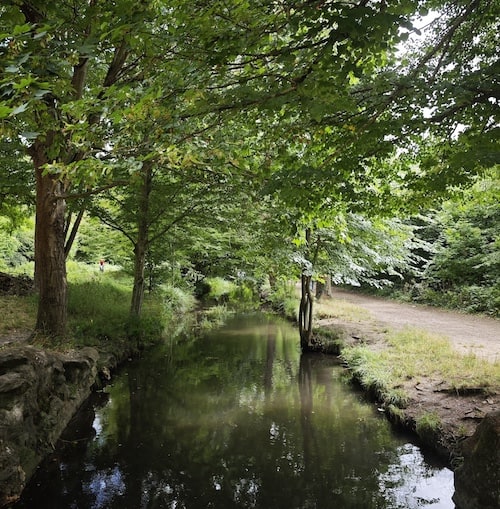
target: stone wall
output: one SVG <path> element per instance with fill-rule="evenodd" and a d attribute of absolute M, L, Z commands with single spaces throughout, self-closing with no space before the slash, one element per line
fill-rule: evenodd
<path fill-rule="evenodd" d="M 73 351 L 63 352 L 46 351 L 33 346 L 26 345 L 0 349 L 0 507 L 17 499 L 38 464 L 53 448 L 56 441 L 76 411 L 89 395 L 97 377 L 99 354 L 94 348 L 85 348 Z"/>

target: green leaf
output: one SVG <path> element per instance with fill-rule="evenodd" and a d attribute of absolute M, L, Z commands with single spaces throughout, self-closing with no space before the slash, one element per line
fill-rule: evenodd
<path fill-rule="evenodd" d="M 0 118 L 5 118 L 7 117 L 11 114 L 12 110 L 13 109 L 5 105 L 0 104 Z"/>
<path fill-rule="evenodd" d="M 29 24 L 25 24 L 21 25 L 17 25 L 15 26 L 13 31 L 13 35 L 20 35 L 29 32 L 31 29 L 31 25 Z"/>
<path fill-rule="evenodd" d="M 34 98 L 36 99 L 40 99 L 48 93 L 50 93 L 50 90 L 40 89 L 41 90 L 37 90 L 34 94 Z"/>
<path fill-rule="evenodd" d="M 25 111 L 26 111 L 27 107 L 28 107 L 29 103 L 23 103 L 15 108 L 11 111 L 10 116 L 14 116 Z"/>
<path fill-rule="evenodd" d="M 20 132 L 20 136 L 25 139 L 28 140 L 32 140 L 36 139 L 39 135 L 41 133 L 37 132 L 34 132 L 26 131 L 21 133 Z"/>

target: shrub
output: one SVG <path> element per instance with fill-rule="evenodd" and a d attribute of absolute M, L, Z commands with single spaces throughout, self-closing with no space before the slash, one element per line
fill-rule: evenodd
<path fill-rule="evenodd" d="M 206 278 L 204 281 L 209 287 L 208 299 L 214 301 L 219 304 L 226 302 L 229 300 L 231 294 L 236 291 L 237 285 L 233 282 L 232 282 L 220 277 L 214 277 L 212 278 Z"/>

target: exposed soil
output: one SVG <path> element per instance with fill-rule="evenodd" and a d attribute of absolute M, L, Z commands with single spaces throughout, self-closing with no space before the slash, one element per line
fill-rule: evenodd
<path fill-rule="evenodd" d="M 423 329 L 443 337 L 447 337 L 459 355 L 471 353 L 497 365 L 500 364 L 500 320 L 476 315 L 471 315 L 419 305 L 405 304 L 385 299 L 342 290 L 335 290 L 330 301 L 333 309 L 337 300 L 345 301 L 368 311 L 368 318 L 354 319 L 328 318 L 319 321 L 320 325 L 343 329 L 345 339 L 351 343 L 362 343 L 374 349 L 384 348 L 385 337 L 391 331 L 401 330 L 406 327 Z M 409 380 L 404 387 L 410 398 L 410 403 L 405 411 L 405 417 L 414 423 L 423 413 L 432 412 L 438 414 L 443 424 L 442 437 L 446 451 L 452 450 L 458 441 L 472 434 L 483 417 L 488 413 L 500 409 L 500 365 L 499 368 L 499 379 L 494 388 L 486 393 L 479 388 L 470 390 L 467 394 L 458 394 L 449 388 L 446 380 L 424 377 L 419 377 L 419 381 Z"/>

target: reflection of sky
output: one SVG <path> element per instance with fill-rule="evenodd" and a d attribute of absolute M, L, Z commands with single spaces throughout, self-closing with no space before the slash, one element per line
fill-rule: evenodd
<path fill-rule="evenodd" d="M 84 485 L 84 492 L 91 494 L 94 500 L 94 504 L 92 505 L 92 509 L 108 508 L 113 499 L 124 494 L 126 487 L 123 479 L 123 475 L 118 465 L 116 465 L 112 468 L 98 471 L 96 471 L 92 476 L 89 482 Z"/>
<path fill-rule="evenodd" d="M 101 415 L 98 413 L 96 413 L 94 420 L 92 425 L 96 433 L 96 437 L 97 437 L 101 434 L 103 430 L 103 426 L 101 420 Z"/>
<path fill-rule="evenodd" d="M 387 472 L 379 475 L 379 484 L 381 492 L 386 493 L 389 500 L 394 500 L 395 508 L 408 509 L 414 509 L 426 507 L 434 509 L 452 509 L 456 506 L 452 503 L 453 487 L 453 472 L 448 469 L 433 469 L 424 463 L 423 456 L 417 447 L 411 444 L 406 444 L 399 447 L 397 456 L 399 463 L 389 465 Z"/>

